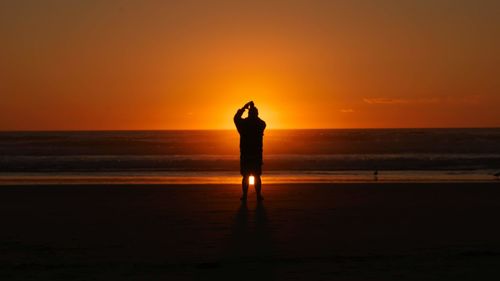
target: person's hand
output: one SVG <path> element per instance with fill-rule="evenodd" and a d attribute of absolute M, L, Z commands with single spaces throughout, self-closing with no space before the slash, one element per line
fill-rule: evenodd
<path fill-rule="evenodd" d="M 243 109 L 247 109 L 251 107 L 252 105 L 253 107 L 253 101 L 249 101 L 251 102 L 247 102 L 244 106 Z"/>

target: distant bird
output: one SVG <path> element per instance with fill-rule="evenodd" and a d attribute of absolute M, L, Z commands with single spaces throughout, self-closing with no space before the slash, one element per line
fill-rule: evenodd
<path fill-rule="evenodd" d="M 500 176 L 500 171 L 494 174 L 494 175 L 496 178 L 498 180 Z"/>

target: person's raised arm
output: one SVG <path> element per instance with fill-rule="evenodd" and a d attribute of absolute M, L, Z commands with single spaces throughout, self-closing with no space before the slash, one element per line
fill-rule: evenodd
<path fill-rule="evenodd" d="M 253 106 L 253 101 L 249 101 L 251 102 L 246 103 L 242 108 L 237 111 L 234 117 L 234 121 L 236 125 L 242 118 L 241 118 L 245 110 L 251 106 L 252 104 Z"/>
<path fill-rule="evenodd" d="M 238 124 L 238 122 L 243 118 L 241 118 L 245 110 L 245 108 L 241 108 L 240 110 L 239 108 L 234 116 L 234 123 L 237 124 Z"/>

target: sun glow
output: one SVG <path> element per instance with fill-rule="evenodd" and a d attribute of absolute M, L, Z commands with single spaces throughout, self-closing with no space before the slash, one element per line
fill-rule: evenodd
<path fill-rule="evenodd" d="M 250 185 L 254 185 L 255 181 L 255 180 L 254 176 L 249 176 L 249 183 Z"/>

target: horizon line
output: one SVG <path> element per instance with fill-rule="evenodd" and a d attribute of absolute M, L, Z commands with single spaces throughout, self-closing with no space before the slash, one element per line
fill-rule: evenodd
<path fill-rule="evenodd" d="M 19 133 L 26 132 L 128 132 L 135 131 L 139 132 L 156 131 L 232 131 L 236 129 L 230 128 L 224 129 L 220 129 L 51 129 L 33 130 L 29 129 L 13 130 L 0 130 L 0 133 L 19 132 Z M 420 129 L 424 130 L 435 129 L 500 129 L 500 126 L 468 127 L 460 127 L 455 127 L 358 127 L 342 128 L 338 127 L 334 128 L 333 127 L 327 128 L 270 128 L 265 130 L 275 131 L 298 130 L 401 130 Z"/>

